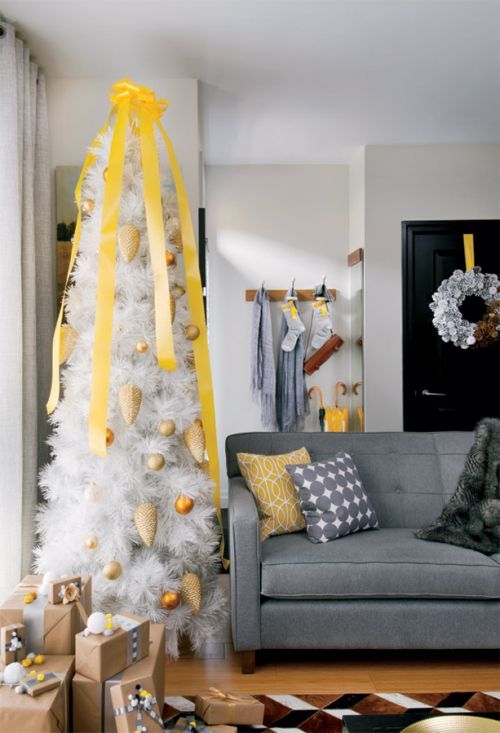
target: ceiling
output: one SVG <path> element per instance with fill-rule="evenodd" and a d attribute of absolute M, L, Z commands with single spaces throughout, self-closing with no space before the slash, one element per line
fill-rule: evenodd
<path fill-rule="evenodd" d="M 213 164 L 261 163 L 348 163 L 357 148 L 364 144 L 497 142 L 499 138 L 499 52 L 500 4 L 495 0 L 273 0 L 213 0 L 172 2 L 168 0 L 0 0 L 0 11 L 15 22 L 48 76 L 76 78 L 198 78 L 201 82 L 202 135 L 206 161 Z"/>

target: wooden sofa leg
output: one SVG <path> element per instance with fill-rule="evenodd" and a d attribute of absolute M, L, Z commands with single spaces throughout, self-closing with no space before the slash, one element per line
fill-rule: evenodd
<path fill-rule="evenodd" d="M 255 671 L 255 664 L 256 654 L 255 650 L 251 650 L 247 651 L 241 651 L 241 668 L 242 674 L 253 674 Z"/>

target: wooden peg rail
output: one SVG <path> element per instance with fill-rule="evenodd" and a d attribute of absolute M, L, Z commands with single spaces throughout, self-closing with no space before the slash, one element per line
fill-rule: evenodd
<path fill-rule="evenodd" d="M 282 302 L 287 294 L 288 290 L 267 290 L 270 302 Z M 295 291 L 299 301 L 314 301 L 314 291 L 311 289 L 297 289 Z M 245 290 L 245 300 L 248 302 L 252 302 L 256 294 L 257 290 Z M 335 301 L 336 298 L 336 289 L 329 289 L 329 292 Z"/>

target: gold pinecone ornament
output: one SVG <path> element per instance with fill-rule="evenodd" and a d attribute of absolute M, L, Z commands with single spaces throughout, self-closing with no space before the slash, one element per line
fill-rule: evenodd
<path fill-rule="evenodd" d="M 178 252 L 182 252 L 183 246 L 179 220 L 177 217 L 169 217 L 166 223 L 166 233 L 169 241 L 175 245 Z"/>
<path fill-rule="evenodd" d="M 77 333 L 73 327 L 68 324 L 66 324 L 61 327 L 60 334 L 60 342 L 59 363 L 62 364 L 68 359 L 72 352 L 77 340 Z"/>
<path fill-rule="evenodd" d="M 126 384 L 120 388 L 118 396 L 119 407 L 123 418 L 129 427 L 135 422 L 140 409 L 142 398 L 142 391 L 136 384 Z"/>
<path fill-rule="evenodd" d="M 185 430 L 183 434 L 185 443 L 196 462 L 199 464 L 204 461 L 206 444 L 204 432 L 201 419 L 196 419 L 194 423 Z"/>
<path fill-rule="evenodd" d="M 180 588 L 181 597 L 184 604 L 188 606 L 196 616 L 200 612 L 201 606 L 201 585 L 199 577 L 196 574 L 188 572 L 182 576 Z"/>
<path fill-rule="evenodd" d="M 155 506 L 149 502 L 142 502 L 136 509 L 134 513 L 134 520 L 139 534 L 142 540 L 147 547 L 151 547 L 155 538 L 157 527 L 157 511 Z"/>
<path fill-rule="evenodd" d="M 119 229 L 117 237 L 120 251 L 122 257 L 126 263 L 130 263 L 136 255 L 140 244 L 140 232 L 133 224 L 126 224 Z"/>
<path fill-rule="evenodd" d="M 171 291 L 169 295 L 170 307 L 170 315 L 171 323 L 173 323 L 175 318 L 176 310 L 176 301 Z"/>

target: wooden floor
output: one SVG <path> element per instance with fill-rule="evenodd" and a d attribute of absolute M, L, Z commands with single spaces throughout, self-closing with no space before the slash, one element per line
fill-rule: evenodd
<path fill-rule="evenodd" d="M 408 653 L 373 652 L 365 653 L 329 652 L 266 652 L 258 655 L 255 675 L 241 675 L 238 654 L 234 653 L 230 644 L 225 644 L 223 658 L 209 658 L 199 659 L 186 657 L 166 664 L 166 695 L 191 695 L 210 686 L 237 692 L 287 694 L 347 692 L 411 692 L 500 690 L 500 674 L 497 654 L 491 653 Z"/>
<path fill-rule="evenodd" d="M 496 652 L 395 652 L 373 651 L 368 652 L 338 651 L 268 651 L 258 653 L 256 671 L 251 675 L 241 675 L 239 655 L 233 650 L 229 623 L 217 633 L 217 638 L 207 644 L 202 655 L 197 658 L 187 651 L 176 662 L 166 662 L 166 694 L 170 696 L 179 695 L 192 695 L 212 685 L 224 690 L 257 694 L 283 694 L 365 692 L 491 691 L 500 689 L 500 675 L 499 656 Z M 222 575 L 219 580 L 228 591 L 228 575 Z"/>

